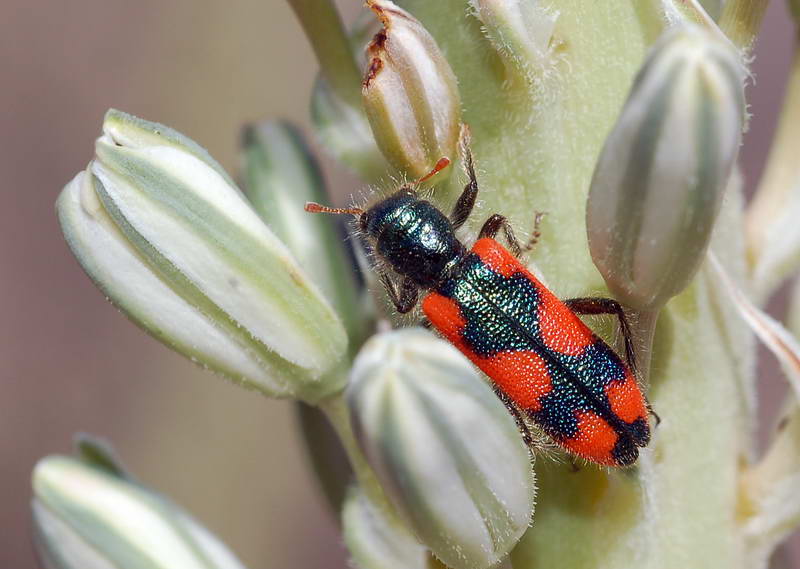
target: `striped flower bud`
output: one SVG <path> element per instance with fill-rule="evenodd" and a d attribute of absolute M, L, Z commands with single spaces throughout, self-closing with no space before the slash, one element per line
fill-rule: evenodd
<path fill-rule="evenodd" d="M 287 246 L 305 271 L 321 289 L 325 296 L 334 307 L 348 332 L 353 347 L 357 348 L 367 335 L 367 321 L 354 266 L 341 233 L 337 230 L 335 217 L 309 214 L 303 209 L 307 201 L 326 203 L 330 202 L 319 166 L 306 145 L 299 131 L 285 121 L 266 121 L 244 129 L 243 144 L 247 195 L 254 208 L 268 226 Z"/>
<path fill-rule="evenodd" d="M 343 532 L 345 542 L 357 569 L 428 569 L 429 552 L 404 528 L 392 523 L 375 507 L 358 487 L 352 487 L 348 493 L 342 512 Z"/>
<path fill-rule="evenodd" d="M 56 206 L 67 242 L 86 272 L 111 301 L 142 328 L 172 348 L 213 371 L 272 396 L 301 398 L 312 403 L 342 388 L 343 378 L 325 374 L 342 359 L 347 347 L 347 336 L 336 314 L 300 268 L 285 246 L 271 233 L 221 168 L 197 144 L 166 127 L 111 110 L 104 121 L 103 134 L 96 142 L 96 158 L 64 188 Z"/>
<path fill-rule="evenodd" d="M 141 569 L 244 569 L 243 565 L 217 538 L 184 511 L 159 495 L 106 468 L 66 456 L 50 456 L 40 460 L 33 473 L 34 498 L 32 502 L 33 525 L 36 545 L 43 567 L 47 569 Z"/>
<path fill-rule="evenodd" d="M 432 170 L 440 157 L 456 157 L 460 123 L 460 100 L 456 78 L 450 66 L 433 38 L 417 19 L 388 0 L 367 0 L 367 4 L 375 13 L 384 27 L 374 38 L 367 49 L 367 69 L 362 86 L 363 101 L 375 140 L 389 162 L 410 177 L 419 178 Z"/>
<path fill-rule="evenodd" d="M 360 446 L 391 501 L 419 539 L 443 562 L 454 569 L 483 568 L 495 565 L 512 549 L 530 523 L 535 489 L 529 455 L 513 419 L 501 402 L 466 359 L 451 345 L 420 329 L 404 329 L 373 337 L 364 347 L 355 362 L 347 394 L 354 430 Z"/>
<path fill-rule="evenodd" d="M 693 24 L 669 32 L 654 45 L 603 148 L 593 176 L 587 207 L 587 228 L 592 257 L 611 291 L 619 300 L 636 309 L 657 309 L 688 285 L 704 257 L 709 240 L 738 151 L 744 111 L 743 70 L 738 53 L 715 36 Z"/>

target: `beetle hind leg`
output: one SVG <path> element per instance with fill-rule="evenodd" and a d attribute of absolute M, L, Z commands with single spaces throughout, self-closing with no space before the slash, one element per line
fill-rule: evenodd
<path fill-rule="evenodd" d="M 604 314 L 613 315 L 617 317 L 623 338 L 626 357 L 627 362 L 632 372 L 637 376 L 637 368 L 631 330 L 622 306 L 615 300 L 607 298 L 593 298 L 575 298 L 562 301 L 574 312 L 580 315 L 599 315 Z"/>

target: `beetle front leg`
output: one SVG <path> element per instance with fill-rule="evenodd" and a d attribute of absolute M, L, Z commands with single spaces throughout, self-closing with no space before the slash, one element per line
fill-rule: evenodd
<path fill-rule="evenodd" d="M 397 286 L 385 272 L 380 272 L 379 276 L 382 283 L 386 290 L 388 296 L 399 313 L 405 314 L 411 311 L 417 303 L 418 297 L 418 289 L 415 283 L 411 280 L 407 278 L 403 279 L 398 290 Z"/>
<path fill-rule="evenodd" d="M 478 187 L 470 145 L 470 136 L 468 127 L 463 124 L 460 138 L 462 162 L 469 179 L 467 184 L 459 197 L 449 217 L 453 226 L 454 231 L 458 229 L 466 222 L 474 208 L 479 188 Z"/>

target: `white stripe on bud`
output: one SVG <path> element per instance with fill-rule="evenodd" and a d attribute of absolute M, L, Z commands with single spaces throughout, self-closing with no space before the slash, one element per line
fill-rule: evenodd
<path fill-rule="evenodd" d="M 744 111 L 743 85 L 744 71 L 737 52 L 713 34 L 692 24 L 668 32 L 654 45 L 604 146 L 594 173 L 587 206 L 587 227 L 592 258 L 615 296 L 630 307 L 640 309 L 658 308 L 688 285 L 704 257 L 709 240 L 738 151 Z"/>
<path fill-rule="evenodd" d="M 514 546 L 530 523 L 535 490 L 529 455 L 511 415 L 469 362 L 451 345 L 420 329 L 405 329 L 373 337 L 364 347 L 355 362 L 347 394 L 355 433 L 362 450 L 392 502 L 422 542 L 447 565 L 456 569 L 489 567 L 499 562 Z"/>
<path fill-rule="evenodd" d="M 152 335 L 193 360 L 228 377 L 273 396 L 298 397 L 313 403 L 342 388 L 342 378 L 324 375 L 344 356 L 348 339 L 340 321 L 314 285 L 305 276 L 284 245 L 265 226 L 236 187 L 210 158 L 198 154 L 195 143 L 185 144 L 178 132 L 113 111 L 106 116 L 103 136 L 97 140 L 96 159 L 65 188 L 58 202 L 59 218 L 68 243 L 84 269 L 115 305 Z"/>
<path fill-rule="evenodd" d="M 367 4 L 380 19 L 384 27 L 374 38 L 368 48 L 367 70 L 362 85 L 364 105 L 376 141 L 387 160 L 399 170 L 411 177 L 418 178 L 431 171 L 438 160 L 444 156 L 454 159 L 456 155 L 460 125 L 460 99 L 456 78 L 449 64 L 433 38 L 417 19 L 388 0 L 367 0 Z"/>
<path fill-rule="evenodd" d="M 60 456 L 49 456 L 38 463 L 33 474 L 34 498 L 32 508 L 37 549 L 46 569 L 121 569 L 145 567 L 155 569 L 245 569 L 224 544 L 178 507 L 148 489 L 76 459 Z"/>

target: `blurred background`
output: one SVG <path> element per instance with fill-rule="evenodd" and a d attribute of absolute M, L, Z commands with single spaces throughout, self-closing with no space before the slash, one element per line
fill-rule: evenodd
<path fill-rule="evenodd" d="M 0 170 L 2 174 L 0 228 L 0 568 L 36 568 L 29 539 L 29 474 L 37 459 L 49 453 L 69 453 L 72 432 L 84 431 L 108 438 L 138 477 L 181 503 L 223 539 L 250 568 L 345 567 L 345 555 L 336 526 L 309 471 L 290 404 L 264 399 L 204 373 L 140 332 L 103 300 L 66 248 L 54 214 L 54 202 L 61 188 L 90 160 L 104 111 L 111 106 L 172 126 L 205 146 L 232 174 L 238 170 L 238 137 L 242 123 L 272 116 L 286 116 L 308 131 L 307 99 L 316 69 L 315 60 L 290 9 L 280 0 L 217 2 L 206 0 L 73 0 L 69 2 L 3 0 L 0 21 Z M 749 89 L 750 112 L 755 116 L 746 138 L 741 161 L 750 190 L 761 172 L 779 109 L 795 34 L 783 1 L 772 0 L 753 64 L 756 84 Z M 348 174 L 324 159 L 325 171 L 340 203 L 358 186 Z M 783 385 L 773 376 L 764 383 L 764 414 L 771 417 Z M 359 0 L 340 0 L 341 10 L 349 21 L 361 7 Z M 800 567 L 800 549 L 795 542 L 786 557 Z M 770 306 L 776 313 L 782 310 L 780 299 Z M 763 373 L 775 375 L 767 363 Z"/>

